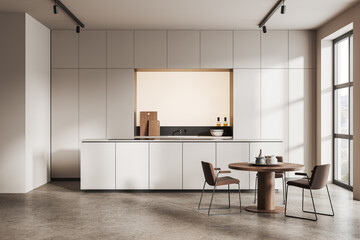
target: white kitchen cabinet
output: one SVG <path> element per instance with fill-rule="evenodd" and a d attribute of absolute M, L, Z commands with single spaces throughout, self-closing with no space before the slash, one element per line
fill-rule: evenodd
<path fill-rule="evenodd" d="M 81 148 L 81 190 L 95 190 L 99 189 L 110 190 L 115 189 L 115 143 L 82 143 Z"/>
<path fill-rule="evenodd" d="M 261 100 L 260 87 L 260 69 L 234 69 L 233 74 L 233 135 L 234 139 L 260 139 L 260 127 L 261 105 L 260 98 Z"/>
<path fill-rule="evenodd" d="M 235 162 L 247 162 L 249 158 L 249 143 L 234 143 L 228 142 L 226 143 L 217 143 L 216 158 L 216 167 L 221 168 L 221 170 L 229 170 L 228 165 Z M 249 171 L 232 170 L 230 169 L 232 174 L 228 174 L 229 175 L 240 180 L 240 185 L 241 189 L 249 189 Z M 236 185 L 231 185 L 231 189 L 236 189 L 239 187 Z M 227 189 L 227 186 L 223 186 L 219 189 Z M 227 176 L 226 174 L 222 174 L 219 176 Z"/>
<path fill-rule="evenodd" d="M 269 31 L 265 34 L 261 34 L 261 68 L 288 68 L 288 31 Z"/>
<path fill-rule="evenodd" d="M 284 157 L 285 153 L 284 144 L 280 142 L 276 143 L 272 142 L 265 143 L 267 142 L 263 142 L 261 143 L 250 143 L 250 160 L 251 162 L 255 162 L 255 156 L 256 158 L 259 154 L 260 149 L 262 149 L 262 152 L 263 156 L 275 155 L 278 156 L 283 156 L 283 160 L 284 162 L 288 162 L 288 158 Z M 258 172 L 250 172 L 250 189 L 255 189 L 255 183 L 256 173 Z M 275 182 L 275 188 L 278 189 L 282 189 L 282 180 L 280 179 L 276 179 Z"/>
<path fill-rule="evenodd" d="M 134 138 L 134 98 L 135 100 L 134 92 L 135 94 L 134 85 L 134 69 L 107 69 L 106 78 L 107 76 L 107 99 L 106 104 L 107 110 L 106 115 L 107 113 L 107 138 L 111 139 L 116 138 Z"/>
<path fill-rule="evenodd" d="M 106 31 L 83 30 L 79 35 L 79 68 L 106 68 Z"/>
<path fill-rule="evenodd" d="M 106 69 L 80 69 L 79 72 L 79 139 L 106 139 L 106 73 Z"/>
<path fill-rule="evenodd" d="M 289 68 L 315 68 L 315 51 L 316 53 L 315 46 L 315 31 L 289 31 Z"/>
<path fill-rule="evenodd" d="M 215 143 L 208 143 L 200 142 L 198 143 L 183 143 L 183 189 L 202 189 L 205 180 L 203 171 L 201 161 L 210 162 L 215 166 Z"/>
<path fill-rule="evenodd" d="M 78 69 L 53 69 L 52 74 L 51 95 L 52 99 L 51 104 L 52 104 L 51 111 L 52 116 L 51 121 L 52 154 L 51 169 L 51 178 L 80 178 L 79 148 L 78 143 Z"/>
<path fill-rule="evenodd" d="M 262 69 L 261 72 L 261 139 L 280 139 L 287 143 L 288 135 L 288 69 Z"/>
<path fill-rule="evenodd" d="M 260 68 L 260 37 L 261 31 L 234 31 L 234 68 Z"/>
<path fill-rule="evenodd" d="M 290 69 L 289 72 L 289 142 L 289 162 L 293 163 L 304 164 L 306 169 L 311 169 L 312 167 L 314 157 L 315 135 L 315 131 L 313 123 L 315 122 L 315 107 L 313 103 L 315 100 L 315 69 Z"/>
<path fill-rule="evenodd" d="M 147 68 L 162 69 L 167 68 L 167 63 L 166 59 L 167 55 L 167 35 L 166 31 L 135 31 L 135 68 Z"/>
<path fill-rule="evenodd" d="M 150 143 L 150 189 L 182 189 L 182 143 L 177 143 L 164 142 L 160 143 Z"/>
<path fill-rule="evenodd" d="M 52 59 L 51 66 L 53 68 L 78 68 L 78 38 L 79 34 L 72 30 L 57 30 L 51 32 L 51 52 Z"/>
<path fill-rule="evenodd" d="M 201 68 L 233 68 L 233 31 L 201 31 Z"/>
<path fill-rule="evenodd" d="M 179 68 L 182 69 L 200 68 L 200 31 L 168 31 L 168 68 L 173 69 Z"/>
<path fill-rule="evenodd" d="M 106 39 L 107 43 L 106 45 L 107 49 L 106 48 L 107 55 L 106 53 L 107 61 L 107 68 L 134 68 L 134 31 L 107 31 Z"/>
<path fill-rule="evenodd" d="M 149 149 L 149 143 L 141 142 L 143 143 L 134 143 L 116 143 L 116 189 L 149 189 L 149 159 L 148 155 Z"/>

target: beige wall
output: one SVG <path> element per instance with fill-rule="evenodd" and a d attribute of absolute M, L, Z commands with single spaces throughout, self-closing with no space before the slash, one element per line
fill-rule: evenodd
<path fill-rule="evenodd" d="M 0 30 L 1 34 L 0 45 L 0 98 L 0 193 L 22 193 L 27 192 L 47 182 L 48 178 L 50 142 L 49 135 L 50 114 L 49 103 L 49 87 L 50 77 L 49 70 L 50 60 L 49 30 L 25 13 L 0 13 Z"/>
<path fill-rule="evenodd" d="M 25 151 L 25 83 L 25 15 L 20 13 L 13 14 L 1 13 L 0 16 L 0 74 L 0 157 L 0 193 L 11 193 L 24 192 L 25 188 L 24 184 L 25 180 L 25 167 L 24 163 Z"/>
<path fill-rule="evenodd" d="M 316 102 L 317 108 L 317 138 L 317 142 L 316 146 L 317 150 L 317 164 L 332 162 L 332 154 L 326 154 L 333 150 L 328 147 L 332 146 L 332 142 L 327 139 L 332 139 L 332 135 L 327 134 L 332 130 L 328 129 L 332 126 L 332 119 L 328 120 L 331 114 L 332 103 L 331 98 L 328 92 L 333 90 L 327 87 L 332 77 L 331 73 L 328 72 L 329 63 L 325 61 L 331 56 L 331 47 L 325 39 L 335 32 L 348 25 L 353 23 L 353 34 L 354 57 L 353 61 L 354 67 L 353 77 L 354 81 L 354 120 L 354 166 L 353 178 L 354 184 L 354 199 L 360 200 L 360 105 L 360 71 L 358 67 L 360 63 L 360 21 L 359 17 L 360 13 L 360 4 L 359 4 L 336 17 L 321 27 L 317 31 L 316 43 L 317 49 L 317 87 L 316 85 L 317 98 Z"/>
<path fill-rule="evenodd" d="M 220 117 L 221 123 L 226 116 L 229 123 L 230 113 L 230 71 L 214 72 L 197 72 L 193 71 L 189 72 L 144 72 L 137 72 L 136 83 L 137 91 L 136 95 L 137 99 L 136 113 L 137 119 L 137 126 L 140 126 L 140 111 L 158 111 L 158 118 L 161 126 L 216 126 L 217 117 Z"/>

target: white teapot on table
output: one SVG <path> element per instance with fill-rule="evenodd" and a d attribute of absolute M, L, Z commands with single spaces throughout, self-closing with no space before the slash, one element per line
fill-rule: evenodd
<path fill-rule="evenodd" d="M 270 155 L 272 156 L 268 156 L 266 159 L 266 164 L 277 164 L 278 162 L 278 161 L 275 155 Z"/>

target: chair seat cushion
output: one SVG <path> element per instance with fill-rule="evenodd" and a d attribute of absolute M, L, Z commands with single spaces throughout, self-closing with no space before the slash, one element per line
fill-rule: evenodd
<path fill-rule="evenodd" d="M 238 184 L 240 181 L 238 179 L 227 176 L 225 177 L 219 177 L 216 185 L 217 186 L 232 184 Z"/>
<path fill-rule="evenodd" d="M 275 172 L 275 178 L 283 178 L 284 174 L 285 173 L 280 172 L 282 173 L 278 172 Z"/>
<path fill-rule="evenodd" d="M 303 179 L 301 179 L 290 181 L 287 182 L 288 185 L 294 186 L 302 188 L 309 189 L 309 184 L 307 179 L 305 178 Z"/>

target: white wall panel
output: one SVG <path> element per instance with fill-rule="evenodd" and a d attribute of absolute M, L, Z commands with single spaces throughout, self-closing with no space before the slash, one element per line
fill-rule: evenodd
<path fill-rule="evenodd" d="M 289 31 L 289 68 L 315 68 L 315 31 Z"/>
<path fill-rule="evenodd" d="M 167 35 L 166 31 L 135 31 L 135 68 L 158 68 L 162 69 L 167 68 Z"/>
<path fill-rule="evenodd" d="M 179 68 L 183 69 L 190 68 L 200 68 L 200 31 L 168 31 L 168 68 Z"/>
<path fill-rule="evenodd" d="M 79 36 L 79 68 L 106 68 L 106 31 L 82 30 Z"/>
<path fill-rule="evenodd" d="M 57 30 L 51 32 L 51 38 L 52 42 L 51 47 L 52 55 L 51 53 L 52 59 L 52 68 L 78 68 L 78 42 L 79 34 L 72 30 Z"/>
<path fill-rule="evenodd" d="M 76 178 L 80 177 L 79 147 L 78 126 L 78 115 L 79 111 L 78 102 L 78 69 L 53 69 L 52 72 L 52 133 L 52 153 L 51 176 L 53 178 Z"/>
<path fill-rule="evenodd" d="M 234 68 L 260 68 L 260 31 L 234 31 Z"/>
<path fill-rule="evenodd" d="M 201 31 L 201 68 L 233 68 L 233 31 Z"/>
<path fill-rule="evenodd" d="M 260 127 L 261 115 L 261 104 L 260 99 L 261 99 L 260 76 L 260 69 L 234 69 L 233 76 L 233 137 L 236 139 L 260 139 L 261 135 Z"/>
<path fill-rule="evenodd" d="M 134 85 L 134 69 L 107 69 L 107 100 L 106 104 L 107 108 L 107 138 L 134 138 L 134 98 L 135 100 L 134 92 L 135 94 Z"/>
<path fill-rule="evenodd" d="M 79 72 L 79 140 L 86 139 L 106 139 L 106 69 L 80 69 Z"/>
<path fill-rule="evenodd" d="M 288 31 L 269 31 L 266 33 L 261 35 L 261 68 L 288 68 L 289 64 L 288 63 Z"/>
<path fill-rule="evenodd" d="M 134 31 L 107 31 L 106 39 L 107 43 L 106 46 L 107 68 L 134 68 Z"/>

